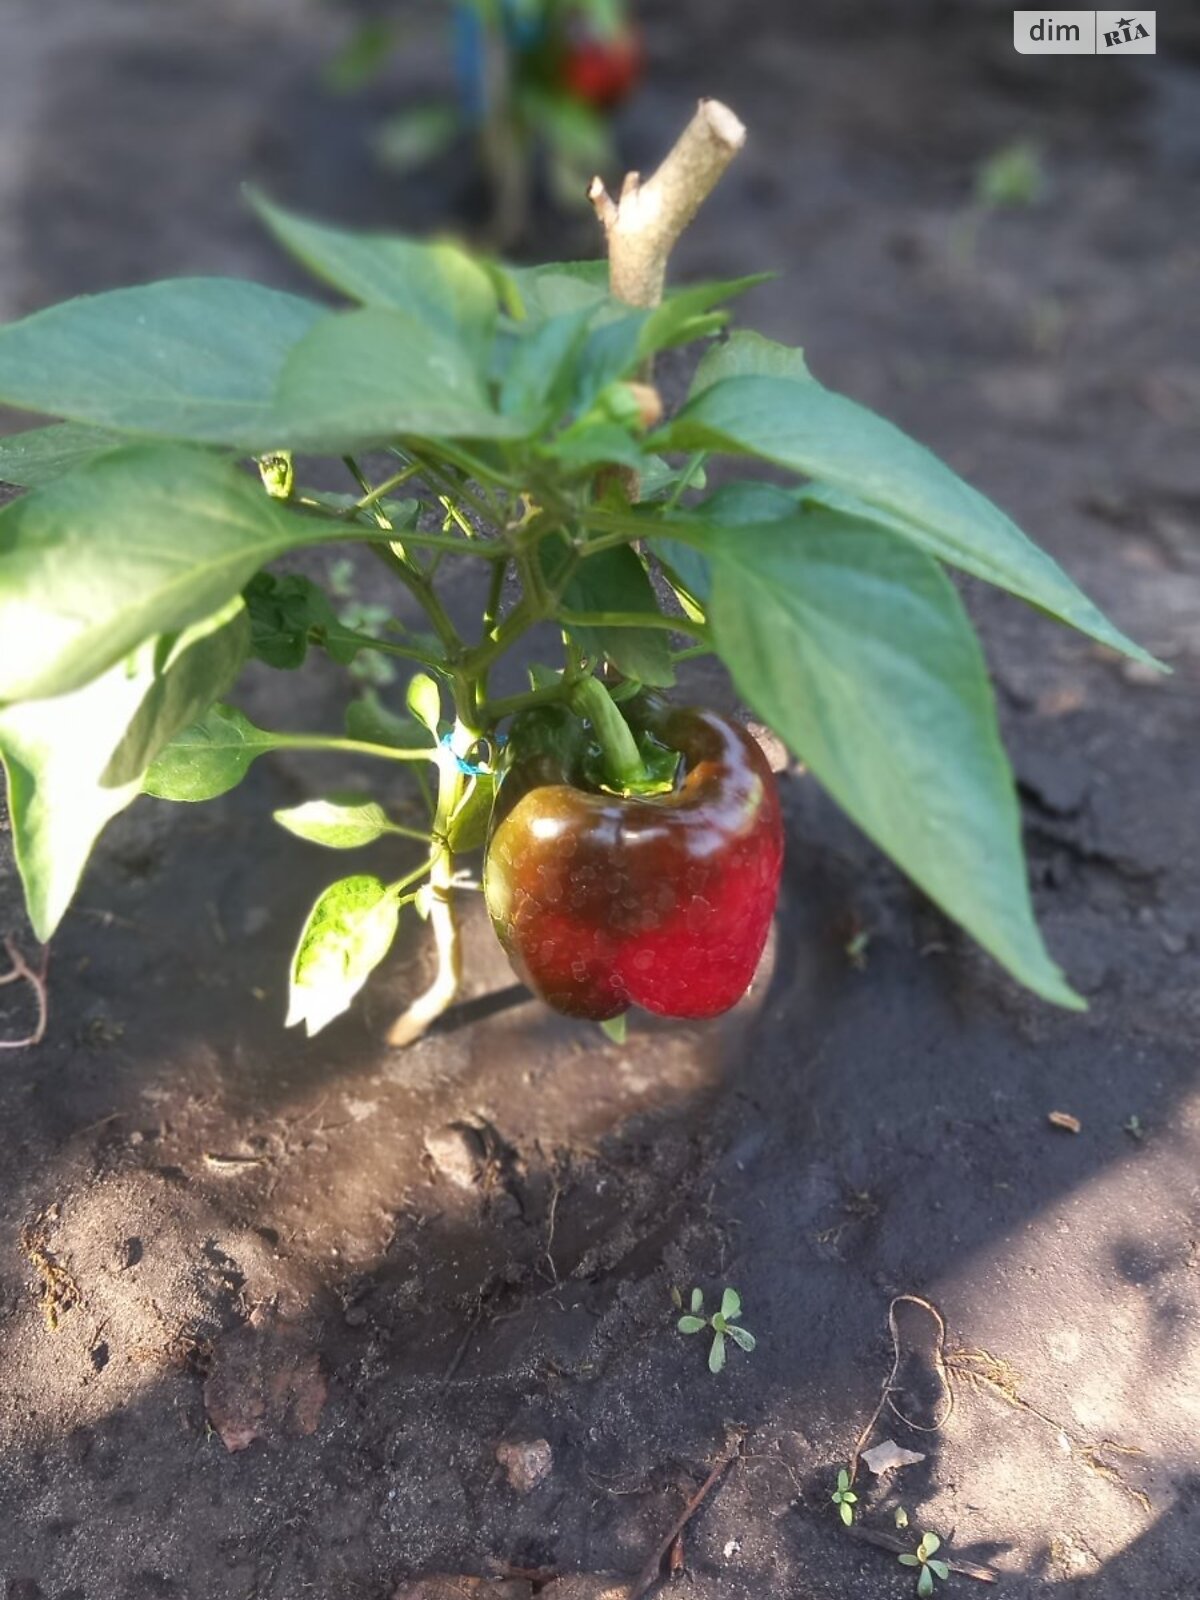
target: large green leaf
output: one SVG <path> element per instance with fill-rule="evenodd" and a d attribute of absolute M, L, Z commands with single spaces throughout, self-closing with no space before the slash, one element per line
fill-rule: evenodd
<path fill-rule="evenodd" d="M 467 350 L 426 321 L 399 311 L 369 309 L 331 315 L 302 339 L 286 362 L 279 387 L 279 405 L 286 418 L 278 438 L 282 446 L 326 452 L 355 450 L 402 436 L 425 438 L 515 438 L 528 432 L 528 424 L 494 410 Z"/>
<path fill-rule="evenodd" d="M 211 706 L 204 716 L 186 725 L 159 753 L 146 772 L 142 785 L 144 792 L 160 799 L 178 802 L 198 802 L 216 798 L 237 786 L 258 756 L 280 747 L 286 740 L 256 727 L 235 707 L 219 704 Z"/>
<path fill-rule="evenodd" d="M 881 417 L 812 381 L 766 376 L 732 376 L 704 388 L 652 444 L 659 448 L 712 449 L 757 456 L 823 481 L 873 508 L 873 516 L 941 559 L 1012 592 L 1095 639 L 1138 660 L 1152 662 L 1146 652 L 1107 621 L 1060 567 L 1002 512 L 931 453 Z"/>
<path fill-rule="evenodd" d="M 650 312 L 643 327 L 639 343 L 639 354 L 645 357 L 686 342 L 716 329 L 726 321 L 724 314 L 714 321 L 707 314 L 715 307 L 771 280 L 775 274 L 762 273 L 731 280 L 701 283 L 666 295 L 661 303 Z"/>
<path fill-rule="evenodd" d="M 8 773 L 8 802 L 16 856 L 31 921 L 40 940 L 51 938 L 71 898 L 101 828 L 140 792 L 144 767 L 178 730 L 228 688 L 246 659 L 250 631 L 240 599 L 173 640 L 149 639 L 128 661 L 121 661 L 82 688 L 60 697 L 0 709 L 0 750 Z"/>
<path fill-rule="evenodd" d="M 350 232 L 324 225 L 285 211 L 251 190 L 251 203 L 282 245 L 318 277 L 365 305 L 401 311 L 436 327 L 443 334 L 461 339 L 480 361 L 490 341 L 497 316 L 496 292 L 489 272 L 458 246 L 444 242 L 420 242 L 397 235 Z"/>
<path fill-rule="evenodd" d="M 351 702 L 346 711 L 344 722 L 346 734 L 351 738 L 392 748 L 409 749 L 428 748 L 430 744 L 430 731 L 417 722 L 400 716 L 381 703 L 375 691 L 368 689 L 360 699 Z"/>
<path fill-rule="evenodd" d="M 704 522 L 719 525 L 771 522 L 794 515 L 797 495 L 774 485 L 752 480 L 734 482 L 722 486 L 696 508 L 696 516 Z M 708 560 L 699 548 L 671 537 L 654 534 L 651 538 L 652 548 L 662 563 L 670 582 L 682 599 L 706 608 L 711 596 L 711 574 Z"/>
<path fill-rule="evenodd" d="M 692 384 L 689 398 L 693 398 L 723 379 L 745 376 L 785 377 L 803 381 L 810 377 L 802 350 L 780 344 L 752 330 L 738 330 L 727 339 L 708 350 L 698 365 Z"/>
<path fill-rule="evenodd" d="M 609 268 L 606 260 L 563 262 L 530 267 L 507 267 L 504 272 L 516 289 L 526 316 L 533 320 L 598 306 L 608 299 Z"/>
<path fill-rule="evenodd" d="M 500 407 L 506 413 L 529 418 L 535 425 L 555 422 L 570 398 L 574 384 L 574 361 L 587 334 L 590 312 L 585 308 L 554 316 L 531 326 L 511 343 L 501 382 Z"/>
<path fill-rule="evenodd" d="M 0 329 L 0 402 L 96 427 L 264 451 L 283 444 L 273 398 L 287 352 L 328 312 L 311 302 L 249 282 L 216 278 L 175 280 L 71 300 Z"/>
<path fill-rule="evenodd" d="M 623 545 L 610 548 L 582 561 L 562 593 L 563 609 L 577 613 L 607 612 L 661 614 L 650 578 L 633 548 Z M 674 681 L 668 632 L 662 629 L 618 626 L 567 625 L 571 637 L 591 656 L 605 656 L 622 675 L 655 686 L 670 686 Z M 545 565 L 551 570 L 562 555 L 561 548 L 541 546 Z"/>
<path fill-rule="evenodd" d="M 976 636 L 952 586 L 932 558 L 878 527 L 819 511 L 768 524 L 712 527 L 700 537 L 713 566 L 712 620 L 716 642 L 742 696 L 785 740 L 860 827 L 949 915 L 958 921 L 1018 979 L 1047 999 L 1070 1008 L 1082 1005 L 1045 951 L 1031 909 L 1013 781 L 999 737 L 991 688 Z"/>
<path fill-rule="evenodd" d="M 340 623 L 329 597 L 311 580 L 297 573 L 279 574 L 264 571 L 256 574 L 243 592 L 250 619 L 252 656 L 278 669 L 289 670 L 303 665 L 310 641 L 322 645 L 340 664 L 348 664 L 359 653 L 357 644 Z"/>
<path fill-rule="evenodd" d="M 287 1027 L 303 1022 L 310 1037 L 347 1009 L 369 974 L 391 949 L 400 915 L 397 895 L 374 876 L 358 875 L 338 880 L 319 896 L 307 919 L 293 959 L 290 977 Z"/>
<path fill-rule="evenodd" d="M 30 488 L 52 482 L 100 453 L 128 442 L 127 436 L 76 424 L 57 424 L 47 427 L 28 429 L 0 438 L 0 483 Z"/>
<path fill-rule="evenodd" d="M 175 446 L 132 445 L 94 459 L 67 476 L 0 509 L 0 633 L 5 646 L 0 665 L 0 702 L 62 694 L 81 686 L 152 635 L 178 631 L 229 601 L 264 563 L 288 549 L 346 535 L 347 527 L 283 511 L 250 477 L 206 452 Z"/>

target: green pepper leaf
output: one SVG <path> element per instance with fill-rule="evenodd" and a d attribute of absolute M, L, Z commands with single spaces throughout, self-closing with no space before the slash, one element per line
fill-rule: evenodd
<path fill-rule="evenodd" d="M 540 320 L 561 314 L 597 307 L 608 300 L 609 267 L 606 260 L 546 264 L 530 267 L 508 266 L 505 270 L 520 297 L 525 315 L 529 320 Z"/>
<path fill-rule="evenodd" d="M 441 713 L 441 699 L 439 687 L 434 679 L 423 673 L 417 673 L 410 681 L 406 694 L 408 709 L 416 720 L 437 740 Z"/>
<path fill-rule="evenodd" d="M 332 537 L 329 525 L 285 511 L 245 474 L 205 452 L 181 447 L 139 444 L 99 456 L 68 475 L 0 508 L 0 635 L 6 643 L 0 666 L 0 701 L 38 698 L 70 692 L 104 671 L 151 636 L 179 631 L 232 600 L 263 563 L 287 550 Z"/>
<path fill-rule="evenodd" d="M 492 337 L 497 314 L 496 292 L 488 271 L 458 246 L 445 242 L 423 242 L 393 234 L 344 231 L 286 211 L 252 189 L 248 193 L 252 206 L 282 246 L 320 279 L 365 305 L 403 312 L 435 328 L 470 349 L 476 362 L 481 362 Z M 393 376 L 403 381 L 402 371 Z"/>
<path fill-rule="evenodd" d="M 404 749 L 426 748 L 429 744 L 428 730 L 419 724 L 398 715 L 382 704 L 373 690 L 368 690 L 361 698 L 351 703 L 345 714 L 345 729 L 347 736 L 364 742 Z"/>
<path fill-rule="evenodd" d="M 449 821 L 448 837 L 452 854 L 463 854 L 483 847 L 487 840 L 495 791 L 495 779 L 491 773 L 480 773 L 470 779 L 463 797 Z"/>
<path fill-rule="evenodd" d="M 176 280 L 73 299 L 0 329 L 0 400 L 9 405 L 107 429 L 196 442 L 236 445 L 257 453 L 285 445 L 275 401 L 276 389 L 288 351 L 329 312 L 311 302 L 248 282 L 215 278 Z"/>
<path fill-rule="evenodd" d="M 777 275 L 767 272 L 724 281 L 704 283 L 670 293 L 659 306 L 653 309 L 642 328 L 638 343 L 638 355 L 643 359 L 657 352 L 685 343 L 712 331 L 724 322 L 724 316 L 715 322 L 705 314 L 715 306 L 740 296 L 750 289 L 772 280 Z"/>
<path fill-rule="evenodd" d="M 310 912 L 293 958 L 290 975 L 287 1027 L 304 1022 L 309 1038 L 347 1009 L 371 972 L 388 953 L 396 933 L 400 911 L 396 893 L 372 875 L 344 877 L 321 893 Z"/>
<path fill-rule="evenodd" d="M 298 806 L 273 811 L 274 820 L 294 835 L 329 848 L 340 849 L 358 848 L 374 842 L 395 830 L 382 806 L 368 796 L 346 793 L 338 793 L 309 801 Z"/>
<path fill-rule="evenodd" d="M 344 663 L 356 654 L 357 646 L 344 644 L 338 618 L 330 601 L 318 585 L 302 575 L 259 572 L 244 589 L 244 597 L 250 618 L 253 656 L 276 668 L 293 669 L 302 665 L 314 633 L 336 659 Z"/>
<path fill-rule="evenodd" d="M 500 408 L 505 413 L 529 418 L 535 430 L 556 420 L 568 405 L 575 379 L 574 362 L 586 336 L 591 313 L 588 307 L 554 316 L 533 325 L 509 347 L 500 390 Z"/>
<path fill-rule="evenodd" d="M 794 514 L 797 504 L 795 494 L 766 483 L 748 481 L 726 484 L 695 509 L 694 515 L 706 523 L 751 523 L 772 521 Z M 703 615 L 711 596 L 711 575 L 708 562 L 701 551 L 678 540 L 654 534 L 651 539 L 652 548 L 662 564 L 668 580 L 686 608 Z"/>
<path fill-rule="evenodd" d="M 63 696 L 0 709 L 0 750 L 8 776 L 8 804 L 16 857 L 30 919 L 40 941 L 50 939 L 70 902 L 94 843 L 107 822 L 138 796 L 146 766 L 175 733 L 232 683 L 247 657 L 249 627 L 239 599 L 174 638 L 147 640 L 128 661 L 119 662 L 84 686 Z"/>
<path fill-rule="evenodd" d="M 164 800 L 190 803 L 213 799 L 231 790 L 240 782 L 255 759 L 262 754 L 280 747 L 278 737 L 256 727 L 235 707 L 217 703 L 205 715 L 182 729 L 162 750 L 146 771 L 142 786 L 145 793 Z"/>
<path fill-rule="evenodd" d="M 707 529 L 702 542 L 715 567 L 711 615 L 717 646 L 745 700 L 782 736 L 849 815 L 950 916 L 958 921 L 1019 980 L 1049 1001 L 1078 1010 L 1082 1005 L 1046 952 L 1033 917 L 1021 844 L 1020 819 L 1012 777 L 999 737 L 993 697 L 979 644 L 951 583 L 928 556 L 878 527 L 815 510 L 776 523 Z"/>
<path fill-rule="evenodd" d="M 51 426 L 29 429 L 0 438 L 0 483 L 29 488 L 52 482 L 99 454 L 128 442 L 128 437 L 102 429 L 72 424 L 56 424 Z"/>
<path fill-rule="evenodd" d="M 523 436 L 531 430 L 527 420 L 503 415 L 492 407 L 479 370 L 466 347 L 435 324 L 410 312 L 372 308 L 331 314 L 296 344 L 284 365 L 278 389 L 279 408 L 284 420 L 276 435 L 278 445 L 324 453 L 343 452 L 388 442 L 396 437 L 485 439 Z"/>
<path fill-rule="evenodd" d="M 652 585 L 640 558 L 632 548 L 622 544 L 583 559 L 562 593 L 563 609 L 578 613 L 644 613 L 656 616 L 660 613 Z M 652 686 L 670 686 L 675 681 L 667 630 L 620 626 L 566 624 L 572 637 L 589 656 L 605 656 L 622 675 Z M 561 547 L 546 539 L 538 549 L 549 580 L 563 559 Z"/>
<path fill-rule="evenodd" d="M 1148 653 L 1113 626 L 1046 553 L 1028 539 L 1014 522 L 931 453 L 881 417 L 814 382 L 770 375 L 721 378 L 694 397 L 669 427 L 653 441 L 656 448 L 720 450 L 757 456 L 822 481 L 810 494 L 828 506 L 877 521 L 936 557 L 1009 591 L 1104 644 L 1144 663 L 1158 665 Z"/>
<path fill-rule="evenodd" d="M 723 379 L 746 376 L 784 377 L 802 381 L 811 378 L 801 349 L 782 345 L 752 330 L 739 330 L 707 351 L 697 367 L 688 398 L 693 398 Z"/>

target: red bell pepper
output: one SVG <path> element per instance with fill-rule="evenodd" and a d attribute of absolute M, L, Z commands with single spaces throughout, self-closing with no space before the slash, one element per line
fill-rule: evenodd
<path fill-rule="evenodd" d="M 587 36 L 571 41 L 567 46 L 560 69 L 560 83 L 572 96 L 601 111 L 612 110 L 626 99 L 640 80 L 644 65 L 644 53 L 640 38 L 636 32 L 630 30 L 609 38 Z"/>
<path fill-rule="evenodd" d="M 674 709 L 653 716 L 653 735 L 681 758 L 682 774 L 668 792 L 648 795 L 608 793 L 586 782 L 581 725 L 564 709 L 526 713 L 514 726 L 494 814 L 483 879 L 493 926 L 519 975 L 548 1004 L 566 1014 L 597 1020 L 613 1018 L 633 1003 L 660 1015 L 684 1018 L 713 1017 L 734 1005 L 750 984 L 765 943 L 777 898 L 782 866 L 783 834 L 776 783 L 762 750 L 744 728 L 708 710 Z"/>

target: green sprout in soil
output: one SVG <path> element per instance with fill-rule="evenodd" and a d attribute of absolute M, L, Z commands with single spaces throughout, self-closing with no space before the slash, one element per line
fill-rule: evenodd
<path fill-rule="evenodd" d="M 726 1287 L 723 1293 L 720 1310 L 709 1317 L 703 1315 L 703 1292 L 698 1288 L 693 1289 L 690 1300 L 690 1311 L 679 1318 L 677 1325 L 679 1331 L 686 1335 L 697 1334 L 711 1328 L 713 1336 L 708 1363 L 711 1372 L 717 1374 L 723 1369 L 726 1359 L 726 1338 L 732 1339 L 746 1354 L 752 1352 L 757 1345 L 753 1335 L 743 1328 L 735 1325 L 742 1309 L 740 1296 L 734 1288 Z"/>
<path fill-rule="evenodd" d="M 857 1503 L 858 1497 L 851 1487 L 851 1480 L 848 1470 L 843 1468 L 838 1471 L 836 1488 L 830 1496 L 832 1503 L 837 1507 L 842 1523 L 848 1527 L 852 1525 L 855 1516 L 854 1507 Z"/>
<path fill-rule="evenodd" d="M 903 1553 L 897 1558 L 902 1565 L 918 1568 L 917 1593 L 923 1600 L 934 1592 L 934 1576 L 944 1581 L 948 1579 L 950 1570 L 948 1562 L 933 1558 L 942 1541 L 936 1534 L 925 1531 L 915 1553 Z"/>
<path fill-rule="evenodd" d="M 982 160 L 975 170 L 974 197 L 976 205 L 987 210 L 1031 207 L 1044 197 L 1047 189 L 1047 179 L 1041 151 L 1036 142 L 1019 140 L 998 148 Z"/>

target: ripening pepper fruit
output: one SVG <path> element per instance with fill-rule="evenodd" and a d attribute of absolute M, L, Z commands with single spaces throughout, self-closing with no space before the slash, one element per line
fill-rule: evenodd
<path fill-rule="evenodd" d="M 748 988 L 764 947 L 778 894 L 784 845 L 775 779 L 759 746 L 743 728 L 706 709 L 656 709 L 650 724 L 655 738 L 680 757 L 675 786 L 665 793 L 622 795 L 602 791 L 583 777 L 585 734 L 569 712 L 556 708 L 519 717 L 511 735 L 485 862 L 484 885 L 492 923 L 518 975 L 545 1001 L 560 1012 L 600 1021 L 614 1017 L 634 1004 L 663 1016 L 708 1018 L 730 1009 Z"/>
<path fill-rule="evenodd" d="M 608 39 L 587 35 L 573 40 L 567 45 L 560 68 L 560 84 L 574 97 L 602 112 L 612 110 L 627 98 L 639 81 L 644 67 L 644 53 L 638 33 L 628 29 Z"/>

